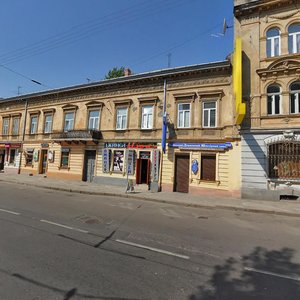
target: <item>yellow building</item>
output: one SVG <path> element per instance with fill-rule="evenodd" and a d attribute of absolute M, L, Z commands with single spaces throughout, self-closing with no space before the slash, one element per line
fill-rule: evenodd
<path fill-rule="evenodd" d="M 15 172 L 41 174 L 51 177 L 89 181 L 126 186 L 127 179 L 132 179 L 138 184 L 146 184 L 154 191 L 162 190 L 197 193 L 217 193 L 228 195 L 239 195 L 240 185 L 240 140 L 235 120 L 235 104 L 232 93 L 231 63 L 227 61 L 176 68 L 128 76 L 77 86 L 25 95 L 3 100 L 0 104 L 0 126 L 1 130 L 0 149 L 1 167 L 6 172 Z M 162 122 L 164 102 L 166 107 L 167 121 L 167 142 L 166 153 L 162 155 Z"/>
<path fill-rule="evenodd" d="M 242 197 L 276 200 L 285 198 L 290 199 L 297 198 L 300 194 L 300 96 L 300 13 L 298 0 L 272 0 L 256 1 L 236 0 L 234 9 L 235 21 L 235 36 L 242 39 L 243 59 L 243 98 L 247 106 L 247 114 L 241 129 L 242 143 Z"/>

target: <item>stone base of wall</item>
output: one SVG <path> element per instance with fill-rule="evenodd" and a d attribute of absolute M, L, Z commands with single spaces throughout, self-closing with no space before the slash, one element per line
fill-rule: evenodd
<path fill-rule="evenodd" d="M 120 178 L 110 177 L 100 176 L 96 176 L 93 178 L 93 182 L 99 184 L 107 185 L 120 186 L 124 186 L 126 189 L 127 182 L 127 178 Z M 135 181 L 134 179 L 134 183 L 135 185 Z"/>
<path fill-rule="evenodd" d="M 53 178 L 67 180 L 82 181 L 82 175 L 80 174 L 67 173 L 51 172 L 47 172 L 45 175 L 50 178 Z"/>
<path fill-rule="evenodd" d="M 18 168 L 8 167 L 4 167 L 4 173 L 7 174 L 17 174 L 19 173 L 19 169 Z"/>
<path fill-rule="evenodd" d="M 242 188 L 241 195 L 242 198 L 247 199 L 259 200 L 274 201 L 285 200 L 283 199 L 290 200 L 295 200 L 299 199 L 300 201 L 300 190 L 288 188 L 285 189 L 275 190 L 260 189 L 254 188 Z"/>
<path fill-rule="evenodd" d="M 193 195 L 206 196 L 226 197 L 241 198 L 241 192 L 237 190 L 234 190 L 230 191 L 218 189 L 208 188 L 203 188 L 190 186 L 189 189 L 189 194 Z M 163 184 L 162 187 L 162 191 L 167 192 L 173 192 L 173 185 L 171 184 Z"/>
<path fill-rule="evenodd" d="M 36 175 L 38 174 L 37 170 L 32 169 L 34 170 L 24 169 L 26 170 L 21 170 L 21 172 L 19 173 L 23 174 L 27 175 L 25 174 L 31 175 L 29 174 Z"/>

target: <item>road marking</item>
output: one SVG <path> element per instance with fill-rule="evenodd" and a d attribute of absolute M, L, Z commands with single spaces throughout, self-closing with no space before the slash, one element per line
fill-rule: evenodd
<path fill-rule="evenodd" d="M 140 248 L 152 251 L 164 254 L 177 257 L 188 260 L 191 258 L 188 256 L 175 253 L 160 249 L 151 247 L 148 246 L 135 243 L 123 240 L 116 239 L 115 241 L 120 243 L 132 246 L 139 248 Z"/>
<path fill-rule="evenodd" d="M 297 277 L 285 275 L 272 272 L 261 270 L 247 267 L 243 268 L 247 271 L 249 271 L 263 274 L 282 278 L 296 281 L 300 281 L 300 277 Z"/>
<path fill-rule="evenodd" d="M 46 220 L 40 220 L 40 222 L 46 223 L 57 226 L 72 230 L 73 230 L 83 233 L 89 233 L 89 232 L 84 230 L 72 227 L 57 223 Z"/>
<path fill-rule="evenodd" d="M 8 210 L 2 209 L 0 209 L 0 211 L 8 213 L 15 215 L 20 215 L 20 213 Z"/>

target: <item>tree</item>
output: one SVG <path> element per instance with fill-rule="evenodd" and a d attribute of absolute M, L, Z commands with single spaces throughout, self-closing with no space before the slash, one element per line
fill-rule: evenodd
<path fill-rule="evenodd" d="M 105 76 L 105 79 L 111 79 L 120 77 L 124 76 L 124 72 L 125 68 L 123 67 L 115 67 L 110 70 L 109 71 Z"/>

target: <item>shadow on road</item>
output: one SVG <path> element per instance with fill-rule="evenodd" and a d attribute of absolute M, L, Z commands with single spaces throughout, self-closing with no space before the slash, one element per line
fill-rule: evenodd
<path fill-rule="evenodd" d="M 294 250 L 288 248 L 284 248 L 278 251 L 270 251 L 261 247 L 257 247 L 248 255 L 239 260 L 230 257 L 223 265 L 219 265 L 215 267 L 213 275 L 206 286 L 200 286 L 198 292 L 190 296 L 189 300 L 251 300 L 255 299 L 260 300 L 275 300 L 280 299 L 299 300 L 300 290 L 300 265 L 292 262 L 294 254 Z"/>

